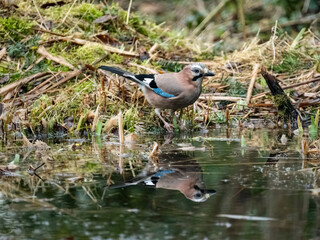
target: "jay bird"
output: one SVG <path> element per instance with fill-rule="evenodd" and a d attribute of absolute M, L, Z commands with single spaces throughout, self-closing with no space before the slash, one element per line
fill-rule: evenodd
<path fill-rule="evenodd" d="M 184 67 L 180 72 L 160 74 L 142 74 L 136 75 L 131 73 L 114 67 L 106 66 L 100 66 L 99 69 L 105 70 L 119 75 L 133 81 L 139 85 L 143 92 L 148 102 L 155 107 L 155 112 L 164 124 L 164 126 L 169 132 L 173 132 L 173 126 L 167 122 L 165 120 L 161 115 L 160 110 L 163 109 L 170 109 L 173 115 L 175 110 L 186 107 L 194 103 L 200 96 L 202 89 L 202 82 L 204 77 L 216 75 L 213 72 L 209 71 L 205 65 L 201 63 L 195 63 Z"/>
<path fill-rule="evenodd" d="M 186 155 L 178 153 L 168 153 L 159 155 L 159 162 L 158 166 L 154 167 L 154 164 L 149 163 L 143 171 L 136 177 L 130 181 L 123 183 L 112 185 L 107 188 L 114 189 L 137 185 L 140 184 L 154 188 L 159 188 L 171 190 L 179 190 L 186 198 L 196 202 L 203 202 L 216 193 L 216 191 L 212 189 L 206 189 L 203 181 L 202 170 L 200 165 L 193 159 Z"/>

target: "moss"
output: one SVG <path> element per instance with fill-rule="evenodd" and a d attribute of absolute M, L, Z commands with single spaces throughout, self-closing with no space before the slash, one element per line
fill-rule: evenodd
<path fill-rule="evenodd" d="M 48 48 L 48 50 L 52 55 L 57 56 L 61 56 L 67 60 L 70 63 L 76 66 L 78 65 L 89 64 L 102 57 L 106 54 L 104 50 L 100 45 L 94 44 L 87 44 L 82 46 L 74 45 L 70 43 L 64 42 L 57 42 L 52 45 L 52 47 Z"/>
<path fill-rule="evenodd" d="M 229 85 L 228 95 L 231 96 L 239 97 L 243 97 L 246 96 L 247 90 L 247 88 L 242 84 L 234 79 L 228 78 L 225 80 L 225 84 Z"/>
<path fill-rule="evenodd" d="M 117 64 L 121 64 L 124 60 L 123 56 L 116 54 L 112 54 L 108 56 L 110 61 L 113 63 Z"/>
<path fill-rule="evenodd" d="M 278 64 L 273 66 L 273 71 L 277 73 L 288 73 L 290 74 L 298 70 L 303 69 L 309 68 L 313 66 L 313 62 L 311 61 L 305 61 L 300 54 L 299 54 L 295 52 L 285 52 L 282 57 L 283 57 L 282 61 Z"/>
<path fill-rule="evenodd" d="M 34 24 L 25 19 L 21 19 L 14 17 L 11 17 L 7 18 L 0 18 L 0 39 L 2 39 L 12 41 L 12 40 L 17 42 L 20 41 L 33 31 L 32 27 L 33 28 Z"/>
<path fill-rule="evenodd" d="M 71 10 L 71 14 L 76 17 L 84 19 L 86 21 L 91 23 L 92 22 L 96 19 L 102 16 L 103 16 L 103 12 L 97 8 L 97 5 L 87 3 L 83 3 L 75 7 Z"/>
<path fill-rule="evenodd" d="M 79 47 L 78 47 L 74 53 L 74 60 L 76 60 L 78 64 L 81 63 L 79 64 L 91 63 L 98 59 L 102 57 L 106 54 L 104 50 L 101 46 L 94 44 L 86 44 L 86 45 Z"/>

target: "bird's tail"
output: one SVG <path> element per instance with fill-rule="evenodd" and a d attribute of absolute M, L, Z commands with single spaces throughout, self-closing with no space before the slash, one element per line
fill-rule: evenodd
<path fill-rule="evenodd" d="M 131 80 L 139 84 L 142 84 L 141 81 L 140 81 L 136 78 L 134 74 L 131 73 L 118 68 L 113 67 L 109 66 L 99 66 L 101 67 L 97 67 L 100 69 L 111 72 Z"/>

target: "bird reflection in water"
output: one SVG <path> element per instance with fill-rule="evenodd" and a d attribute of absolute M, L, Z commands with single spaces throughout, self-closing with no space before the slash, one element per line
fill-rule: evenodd
<path fill-rule="evenodd" d="M 127 182 L 120 184 L 110 185 L 109 189 L 121 188 L 139 184 L 151 187 L 180 191 L 185 197 L 195 202 L 204 202 L 217 191 L 206 189 L 203 180 L 202 171 L 201 167 L 197 162 L 197 161 L 182 153 L 174 152 L 175 153 L 158 154 L 156 163 L 150 160 L 148 164 L 138 176 Z"/>

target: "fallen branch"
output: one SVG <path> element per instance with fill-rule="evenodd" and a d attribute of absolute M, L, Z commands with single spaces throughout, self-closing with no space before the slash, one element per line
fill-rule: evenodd
<path fill-rule="evenodd" d="M 75 67 L 65 60 L 63 57 L 59 56 L 53 56 L 46 50 L 44 46 L 40 45 L 37 51 L 37 53 L 41 54 L 42 56 L 49 60 L 51 60 L 61 65 L 63 65 L 69 67 L 69 68 L 74 70 L 75 68 Z"/>
<path fill-rule="evenodd" d="M 7 85 L 1 88 L 0 89 L 0 96 L 4 96 L 5 95 L 10 91 L 14 90 L 14 89 L 23 85 L 35 79 L 37 79 L 46 75 L 51 74 L 47 72 L 40 72 L 42 73 L 37 73 L 28 77 L 22 79 Z"/>
<path fill-rule="evenodd" d="M 315 77 L 317 78 L 314 78 L 310 80 L 303 82 L 293 84 L 285 86 L 282 87 L 283 91 L 284 90 L 288 89 L 293 88 L 304 85 L 314 82 L 320 81 L 320 77 Z M 269 90 L 268 92 L 261 93 L 254 96 L 251 98 L 255 100 L 263 97 L 269 94 L 270 94 Z"/>
<path fill-rule="evenodd" d="M 297 120 L 299 117 L 299 115 L 297 111 L 293 106 L 289 98 L 279 84 L 277 78 L 269 73 L 268 73 L 264 67 L 261 68 L 261 73 L 265 80 L 271 92 L 274 97 L 274 101 L 277 107 L 279 114 L 279 115 L 285 122 L 289 122 L 294 128 L 298 128 Z"/>

